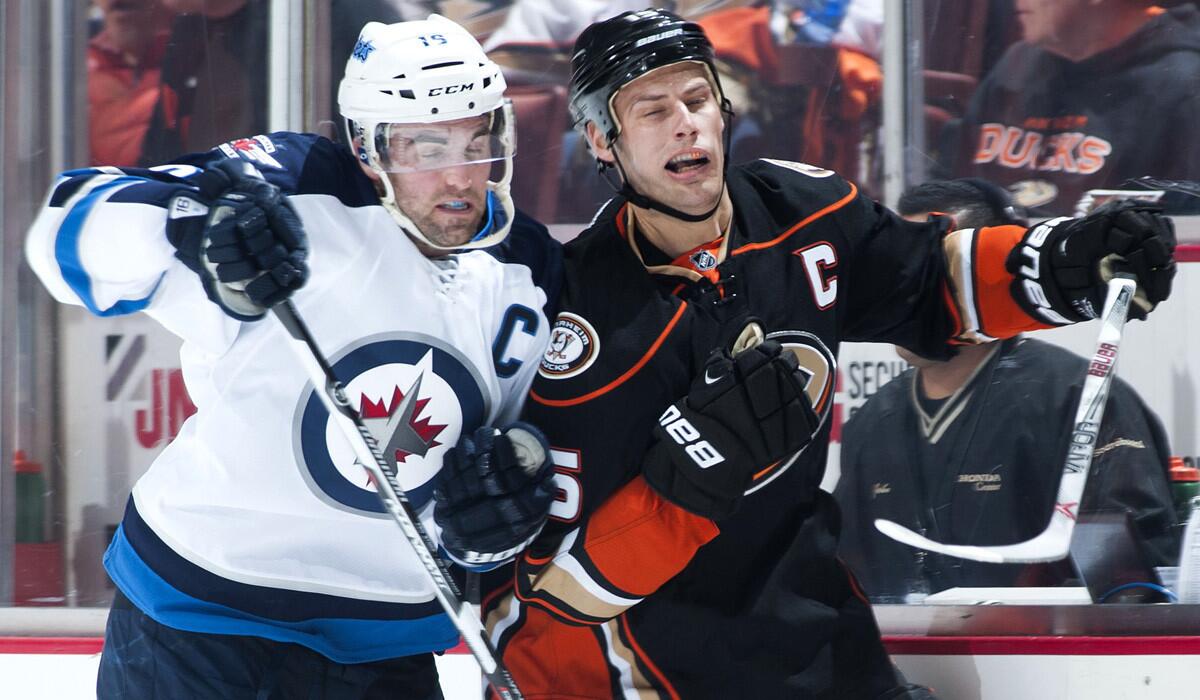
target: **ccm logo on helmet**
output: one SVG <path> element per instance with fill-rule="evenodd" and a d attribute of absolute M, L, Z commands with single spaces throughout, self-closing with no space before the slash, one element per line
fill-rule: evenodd
<path fill-rule="evenodd" d="M 473 90 L 474 86 L 474 83 L 467 83 L 467 84 L 443 86 L 430 89 L 427 96 L 449 95 Z"/>
<path fill-rule="evenodd" d="M 701 468 L 708 468 L 724 461 L 724 457 L 706 440 L 702 439 L 699 431 L 686 419 L 682 417 L 678 408 L 672 405 L 660 417 L 660 423 L 668 434 L 680 445 L 685 446 L 685 452 Z"/>

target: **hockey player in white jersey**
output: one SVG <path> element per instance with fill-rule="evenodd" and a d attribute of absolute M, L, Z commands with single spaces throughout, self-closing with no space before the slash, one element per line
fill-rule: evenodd
<path fill-rule="evenodd" d="M 543 227 L 514 210 L 509 194 L 515 128 L 501 73 L 464 29 L 433 15 L 427 21 L 365 25 L 341 82 L 339 100 L 352 150 L 313 135 L 283 132 L 237 140 L 153 169 L 90 168 L 66 172 L 55 182 L 26 242 L 28 261 L 55 298 L 105 316 L 144 311 L 182 338 L 182 370 L 197 412 L 136 485 L 104 563 L 118 590 L 110 616 L 98 684 L 100 697 L 276 698 L 441 697 L 432 653 L 456 645 L 458 633 L 439 607 L 417 557 L 390 518 L 290 349 L 282 325 L 263 317 L 268 307 L 289 298 L 302 315 L 427 526 L 445 555 L 456 561 L 500 563 L 536 535 L 552 500 L 549 465 L 526 471 L 516 464 L 510 433 L 493 430 L 516 419 L 548 337 L 547 311 L 556 297 L 560 252 Z"/>

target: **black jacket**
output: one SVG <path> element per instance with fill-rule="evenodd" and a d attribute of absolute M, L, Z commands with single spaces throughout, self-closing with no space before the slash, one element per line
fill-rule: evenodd
<path fill-rule="evenodd" d="M 1050 520 L 1087 361 L 1061 348 L 1031 338 L 1005 340 L 961 389 L 929 417 L 918 405 L 912 368 L 886 385 L 844 424 L 840 479 L 835 494 L 845 517 L 840 553 L 859 575 L 872 600 L 901 603 L 909 592 L 931 593 L 957 586 L 1057 585 L 1074 574 L 1066 561 L 1034 570 L 1024 565 L 999 565 L 975 562 L 921 552 L 883 536 L 872 524 L 875 518 L 887 518 L 942 542 L 993 545 L 1019 542 L 1038 534 Z M 1124 381 L 1114 380 L 1080 511 L 1128 509 L 1155 565 L 1173 564 L 1179 552 L 1167 472 L 1169 447 L 1161 423 Z"/>

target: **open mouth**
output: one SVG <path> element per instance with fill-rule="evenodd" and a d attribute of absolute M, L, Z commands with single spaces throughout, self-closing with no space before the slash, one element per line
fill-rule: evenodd
<path fill-rule="evenodd" d="M 457 199 L 445 201 L 437 205 L 437 209 L 443 211 L 458 214 L 469 212 L 472 208 L 471 203 L 465 200 Z"/>
<path fill-rule="evenodd" d="M 695 149 L 678 154 L 670 159 L 664 167 L 673 173 L 680 174 L 695 170 L 702 168 L 711 161 L 705 152 L 697 149 Z"/>

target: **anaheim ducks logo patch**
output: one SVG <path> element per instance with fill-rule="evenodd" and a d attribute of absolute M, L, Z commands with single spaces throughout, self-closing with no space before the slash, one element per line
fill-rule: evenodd
<path fill-rule="evenodd" d="M 599 350 L 597 334 L 588 322 L 580 316 L 564 312 L 558 315 L 551 330 L 549 344 L 540 363 L 539 374 L 547 379 L 563 379 L 575 376 L 587 370 L 595 360 Z"/>
<path fill-rule="evenodd" d="M 817 432 L 822 429 L 832 411 L 836 380 L 836 358 L 819 337 L 806 331 L 784 330 L 768 333 L 766 337 L 779 343 L 785 352 L 790 352 L 797 358 L 799 372 L 806 377 L 805 390 L 818 420 Z M 754 475 L 748 494 L 758 490 L 785 472 L 806 451 L 802 449 L 789 459 L 782 460 Z"/>

